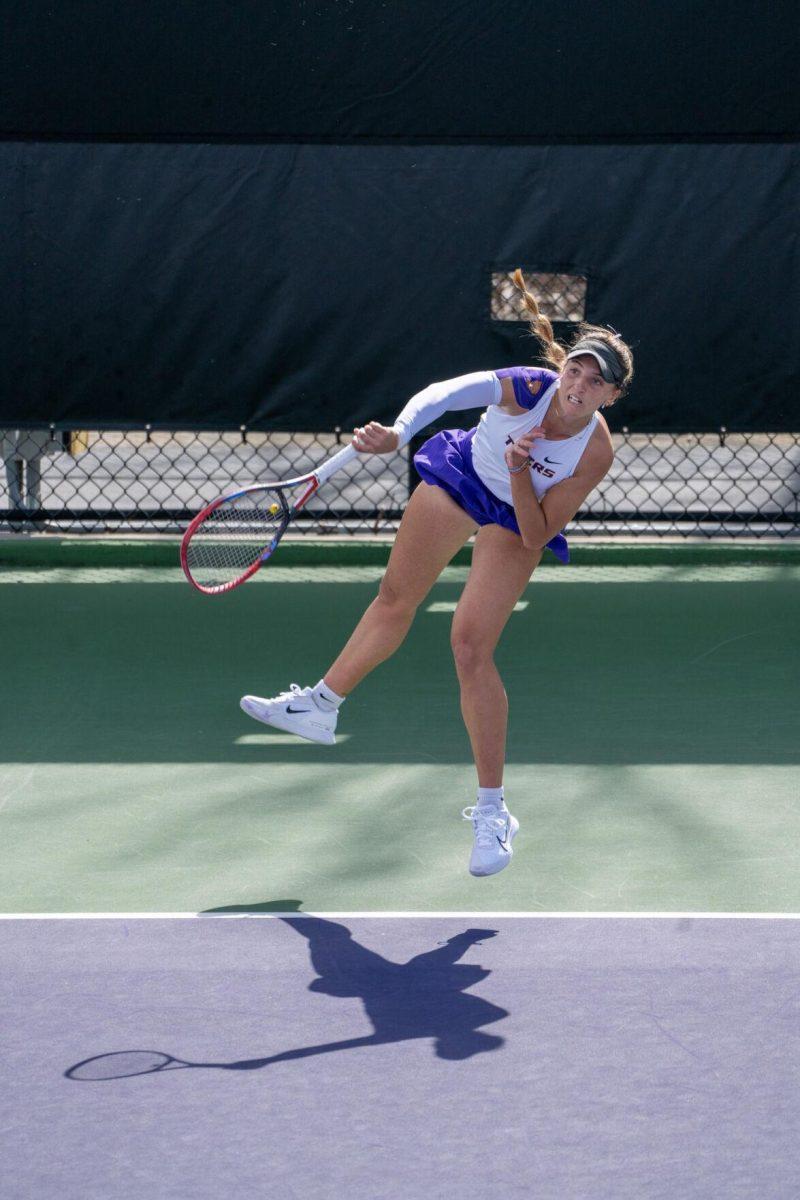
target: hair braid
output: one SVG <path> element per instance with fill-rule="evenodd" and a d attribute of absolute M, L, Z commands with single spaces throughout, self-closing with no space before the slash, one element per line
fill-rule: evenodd
<path fill-rule="evenodd" d="M 569 350 L 555 340 L 552 324 L 541 312 L 536 298 L 527 289 L 521 269 L 517 268 L 513 273 L 512 278 L 515 285 L 522 293 L 525 306 L 530 315 L 529 322 L 533 334 L 540 342 L 544 351 L 542 359 L 560 372 L 566 361 Z M 573 345 L 583 337 L 590 336 L 606 342 L 620 358 L 625 371 L 624 377 L 619 386 L 623 395 L 629 386 L 634 374 L 633 355 L 630 348 L 618 333 L 610 328 L 580 323 L 572 340 Z"/>
<path fill-rule="evenodd" d="M 529 322 L 533 335 L 537 337 L 544 349 L 543 360 L 550 364 L 560 371 L 566 360 L 567 351 L 556 341 L 550 320 L 542 314 L 535 296 L 527 289 L 521 269 L 517 268 L 513 273 L 512 279 L 517 288 L 521 291 L 526 309 L 530 314 Z"/>

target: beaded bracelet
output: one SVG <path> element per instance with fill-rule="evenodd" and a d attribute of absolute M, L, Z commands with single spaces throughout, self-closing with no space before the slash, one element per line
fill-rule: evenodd
<path fill-rule="evenodd" d="M 530 467 L 530 460 L 526 460 L 522 465 L 515 468 L 508 467 L 509 474 L 515 474 L 520 473 Z"/>

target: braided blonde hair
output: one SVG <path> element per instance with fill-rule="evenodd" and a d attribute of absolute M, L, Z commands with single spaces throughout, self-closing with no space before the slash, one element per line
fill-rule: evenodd
<path fill-rule="evenodd" d="M 529 322 L 532 334 L 538 339 L 543 349 L 542 360 L 560 372 L 565 364 L 571 346 L 584 337 L 590 335 L 607 343 L 616 353 L 625 367 L 625 375 L 620 387 L 621 393 L 626 391 L 634 375 L 633 355 L 630 348 L 619 335 L 604 327 L 583 323 L 579 325 L 570 346 L 566 348 L 556 341 L 551 321 L 542 313 L 535 297 L 527 288 L 521 268 L 517 268 L 513 273 L 512 278 L 515 285 L 522 294 L 525 307 L 530 315 Z"/>

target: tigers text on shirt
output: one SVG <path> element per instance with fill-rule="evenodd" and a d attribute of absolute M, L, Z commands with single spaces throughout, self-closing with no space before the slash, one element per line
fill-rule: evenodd
<path fill-rule="evenodd" d="M 542 424 L 558 385 L 558 374 L 547 369 L 531 367 L 515 367 L 496 371 L 497 378 L 511 377 L 514 383 L 515 399 L 528 411 L 515 415 L 508 415 L 495 405 L 488 407 L 480 419 L 472 444 L 472 458 L 475 471 L 483 483 L 494 495 L 508 503 L 512 503 L 511 482 L 505 458 L 506 447 L 532 428 Z M 587 426 L 571 438 L 559 440 L 540 439 L 534 442 L 530 455 L 532 485 L 539 500 L 550 488 L 573 474 L 599 419 L 596 413 Z"/>

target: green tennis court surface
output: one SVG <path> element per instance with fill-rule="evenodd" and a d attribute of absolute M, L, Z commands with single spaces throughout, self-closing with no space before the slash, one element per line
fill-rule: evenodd
<path fill-rule="evenodd" d="M 402 650 L 347 701 L 340 719 L 341 742 L 334 748 L 317 747 L 263 728 L 238 710 L 243 692 L 266 693 L 317 680 L 374 594 L 380 567 L 273 568 L 231 596 L 208 600 L 192 592 L 176 569 L 6 567 L 0 576 L 0 613 L 3 628 L 0 912 L 166 912 L 278 906 L 289 898 L 307 911 L 800 911 L 797 686 L 799 565 L 788 564 L 579 567 L 541 570 L 509 624 L 497 655 L 511 703 L 506 789 L 509 805 L 522 822 L 513 865 L 497 879 L 473 880 L 466 872 L 471 833 L 459 810 L 474 800 L 474 777 L 449 649 L 449 617 L 466 571 L 452 567 L 432 592 Z"/>

